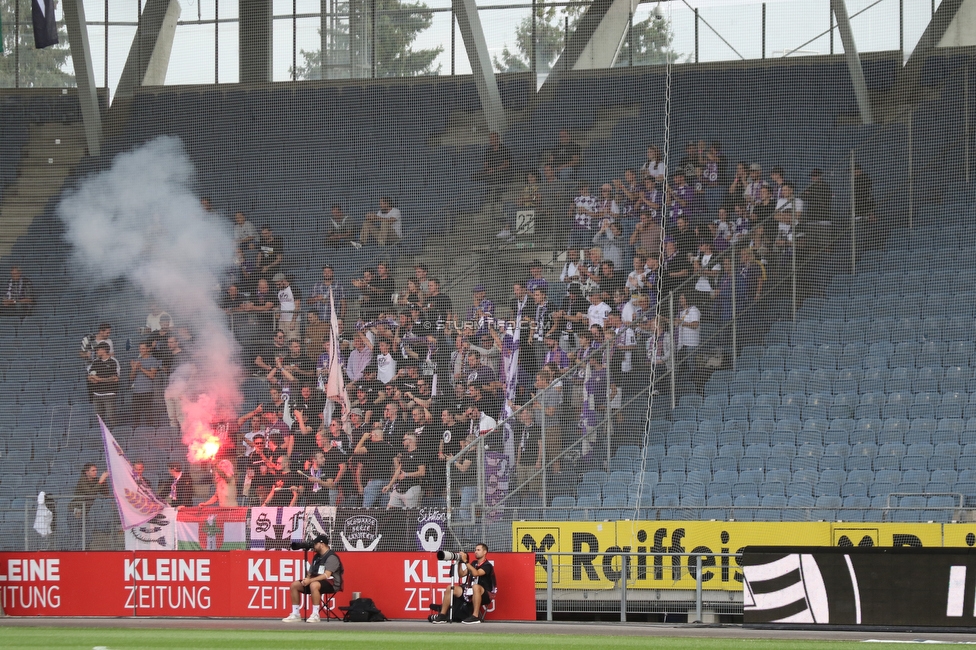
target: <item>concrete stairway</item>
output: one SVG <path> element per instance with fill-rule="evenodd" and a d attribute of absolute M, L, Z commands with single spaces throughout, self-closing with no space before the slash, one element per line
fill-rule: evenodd
<path fill-rule="evenodd" d="M 24 148 L 16 180 L 4 190 L 0 199 L 0 257 L 9 254 L 18 237 L 26 233 L 34 218 L 42 213 L 49 199 L 59 193 L 66 178 L 86 153 L 86 146 L 83 126 L 79 123 L 40 123 L 30 125 L 28 141 Z"/>
<path fill-rule="evenodd" d="M 448 292 L 456 306 L 470 304 L 470 289 L 479 282 L 486 284 L 490 295 L 500 304 L 510 296 L 512 283 L 526 279 L 528 263 L 535 258 L 543 262 L 546 277 L 551 281 L 557 280 L 565 255 L 564 249 L 565 233 L 537 231 L 533 234 L 521 234 L 513 244 L 495 238 L 505 217 L 500 211 L 505 203 L 513 204 L 522 184 L 521 179 L 499 195 L 494 209 L 486 201 L 478 211 L 468 211 L 454 217 L 449 231 L 437 236 L 428 236 L 422 254 L 402 257 L 396 271 L 398 286 L 413 275 L 413 263 L 427 263 L 433 274 L 449 281 Z M 445 131 L 441 136 L 432 139 L 432 144 L 448 147 L 460 147 L 468 145 L 486 145 L 489 133 L 481 112 L 469 113 L 459 111 L 452 114 Z M 608 139 L 619 120 L 638 115 L 636 104 L 599 110 L 590 129 L 573 133 L 574 139 L 585 149 L 591 142 Z M 527 118 L 526 114 L 509 111 L 508 116 L 510 125 Z M 595 184 L 608 179 L 588 179 Z"/>

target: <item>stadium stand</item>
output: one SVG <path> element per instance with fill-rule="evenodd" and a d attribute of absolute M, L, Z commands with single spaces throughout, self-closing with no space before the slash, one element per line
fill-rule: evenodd
<path fill-rule="evenodd" d="M 976 498 L 976 378 L 972 375 L 975 277 L 966 267 L 976 236 L 969 223 L 971 191 L 925 198 L 910 213 L 897 172 L 903 162 L 883 155 L 885 150 L 903 151 L 907 130 L 900 126 L 846 127 L 854 97 L 842 58 L 680 67 L 673 75 L 669 180 L 680 168 L 701 186 L 691 185 L 688 204 L 676 201 L 663 220 L 678 254 L 695 256 L 701 266 L 699 242 L 713 244 L 723 269 L 712 280 L 708 298 L 669 279 L 666 247 L 661 267 L 641 259 L 641 235 L 619 247 L 622 274 L 615 277 L 597 263 L 614 248 L 598 238 L 597 214 L 618 218 L 625 241 L 635 232 L 640 213 L 660 220 L 661 208 L 642 208 L 626 182 L 611 187 L 617 213 L 599 201 L 600 186 L 624 178 L 624 168 L 640 175 L 648 144 L 662 143 L 664 73 L 657 68 L 567 74 L 548 103 L 535 104 L 531 75 L 504 75 L 500 86 L 507 110 L 519 118 L 503 138 L 520 173 L 540 170 L 561 128 L 583 145 L 576 179 L 590 181 L 596 197 L 554 183 L 552 203 L 537 211 L 539 234 L 509 233 L 513 240 L 493 234 L 503 227 L 498 202 L 514 204 L 522 190 L 521 179 L 495 193 L 473 178 L 485 157 L 485 144 L 462 136 L 478 101 L 472 80 L 280 83 L 271 88 L 243 89 L 234 86 L 140 88 L 127 107 L 122 126 L 109 135 L 101 156 L 83 158 L 66 182 L 76 188 L 90 174 L 107 169 L 115 156 L 160 135 L 179 135 L 198 170 L 198 193 L 229 216 L 240 211 L 253 226 L 268 227 L 285 252 L 282 268 L 304 297 L 315 294 L 323 266 L 329 264 L 350 305 L 344 322 L 350 341 L 358 332 L 392 338 L 396 328 L 380 316 L 401 311 L 404 330 L 416 316 L 410 312 L 417 291 L 428 292 L 426 278 L 440 277 L 455 314 L 476 321 L 449 343 L 460 352 L 446 373 L 407 360 L 427 350 L 397 336 L 401 367 L 417 367 L 417 375 L 396 380 L 397 393 L 371 379 L 357 382 L 370 390 L 349 396 L 378 422 L 387 402 L 399 402 L 403 419 L 392 431 L 421 430 L 421 450 L 431 464 L 438 456 L 443 424 L 455 434 L 441 452 L 449 456 L 463 446 L 472 406 L 495 420 L 502 412 L 505 341 L 477 322 L 483 299 L 510 317 L 510 280 L 529 288 L 548 285 L 548 299 L 578 317 L 575 331 L 557 319 L 551 333 L 569 355 L 547 354 L 542 340 L 522 345 L 523 372 L 517 403 L 535 399 L 550 408 L 513 428 L 516 439 L 540 445 L 515 465 L 533 468 L 541 453 L 538 424 L 548 422 L 546 486 L 526 472 L 500 511 L 502 519 L 735 519 L 740 521 L 950 521 Z M 83 462 L 104 462 L 94 408 L 82 385 L 86 363 L 77 357 L 81 339 L 110 322 L 116 356 L 125 368 L 146 334 L 146 299 L 125 283 L 90 287 L 71 265 L 54 197 L 3 259 L 4 281 L 15 264 L 32 282 L 36 302 L 30 312 L 0 318 L 0 549 L 39 542 L 24 523 L 38 490 L 68 495 L 75 489 Z M 835 186 L 827 216 L 839 225 L 854 202 L 876 200 L 861 216 L 885 215 L 884 233 L 864 220 L 854 252 L 840 225 L 794 257 L 792 235 L 773 215 L 790 197 L 773 173 L 795 182 L 798 195 L 815 168 Z M 144 460 L 146 480 L 153 486 L 166 476 L 166 463 L 186 459 L 180 431 L 163 410 L 162 381 L 154 382 L 155 408 L 147 425 L 133 420 L 132 398 L 127 389 L 114 432 L 131 459 Z M 2 95 L 0 188 L 13 182 L 30 123 L 77 120 L 77 105 Z M 329 233 L 325 216 L 335 203 L 355 220 L 352 241 L 360 231 L 360 216 L 391 195 L 401 213 L 403 238 L 389 247 L 343 244 L 341 250 L 321 245 Z M 924 79 L 944 96 L 921 101 L 912 131 L 925 144 L 914 154 L 921 162 L 938 158 L 947 145 L 937 125 L 963 101 L 948 70 L 957 70 L 969 59 L 930 65 Z M 240 415 L 276 405 L 266 370 L 253 365 L 269 345 L 276 320 L 252 328 L 231 313 L 248 373 Z M 702 350 L 694 358 L 680 357 L 671 409 L 671 375 L 654 374 L 655 343 L 666 338 L 670 347 L 701 338 Z M 684 292 L 702 313 L 699 337 L 668 332 L 671 306 L 664 296 Z M 102 498 L 94 501 L 87 521 L 94 545 L 117 546 L 117 512 Z M 896 55 L 867 57 L 865 70 L 873 92 L 890 87 Z M 873 193 L 852 196 L 846 181 L 851 148 L 875 182 Z M 357 301 L 363 269 L 390 266 L 379 275 L 383 309 Z M 585 238 L 568 242 L 603 245 L 590 257 L 567 257 L 565 234 L 575 222 Z M 463 512 L 471 504 L 464 475 L 452 468 L 452 506 Z M 58 508 L 59 538 L 50 543 L 71 546 L 71 509 L 66 501 Z M 630 297 L 622 285 L 632 277 L 647 302 L 621 323 Z M 309 325 L 299 339 L 305 358 L 295 366 L 313 366 L 319 351 Z M 428 404 L 431 375 L 445 376 L 456 393 Z M 609 304 L 606 324 L 573 297 L 590 294 Z M 948 190 L 951 181 L 920 164 L 919 185 Z M 444 507 L 443 486 L 431 479 L 423 503 Z M 234 279 L 244 297 L 261 289 L 238 270 Z M 770 88 L 764 102 L 738 113 L 735 107 Z M 354 482 L 343 484 L 345 505 L 357 505 Z M 213 491 L 203 475 L 194 501 L 201 502 Z M 240 266 L 246 271 L 253 249 L 244 248 Z M 681 212 L 693 235 L 682 240 Z M 655 312 L 662 314 L 663 335 L 654 330 Z M 574 336 L 592 336 L 577 350 Z"/>

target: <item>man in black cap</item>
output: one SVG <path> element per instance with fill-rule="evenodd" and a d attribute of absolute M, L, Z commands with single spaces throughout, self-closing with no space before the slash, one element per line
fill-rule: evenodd
<path fill-rule="evenodd" d="M 291 614 L 282 621 L 287 622 L 301 622 L 300 606 L 302 594 L 309 595 L 312 606 L 312 612 L 306 622 L 311 623 L 320 622 L 319 612 L 322 595 L 332 594 L 342 589 L 343 575 L 343 569 L 341 561 L 337 554 L 330 549 L 328 536 L 323 534 L 316 537 L 312 542 L 312 547 L 316 554 L 309 563 L 306 577 L 291 584 L 290 589 L 292 608 Z"/>

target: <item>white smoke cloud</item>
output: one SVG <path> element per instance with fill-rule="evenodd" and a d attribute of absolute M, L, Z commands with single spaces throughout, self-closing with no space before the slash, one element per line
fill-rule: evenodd
<path fill-rule="evenodd" d="M 204 210 L 192 189 L 195 171 L 178 137 L 163 136 L 116 157 L 110 169 L 86 178 L 77 190 L 65 195 L 57 210 L 66 227 L 66 238 L 73 246 L 73 255 L 95 285 L 123 278 L 148 298 L 152 297 L 172 313 L 178 324 L 190 323 L 195 333 L 191 361 L 180 368 L 170 380 L 167 396 L 181 395 L 185 420 L 183 425 L 184 437 L 200 423 L 209 424 L 209 418 L 239 404 L 241 370 L 237 362 L 237 345 L 224 315 L 217 302 L 220 273 L 233 264 L 235 246 L 230 222 Z"/>

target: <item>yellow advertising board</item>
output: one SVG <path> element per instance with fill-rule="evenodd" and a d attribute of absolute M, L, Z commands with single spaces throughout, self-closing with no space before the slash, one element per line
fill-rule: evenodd
<path fill-rule="evenodd" d="M 967 547 L 971 548 L 976 546 L 976 522 L 972 523 L 948 524 L 942 525 L 943 533 L 943 545 L 947 547 Z"/>
<path fill-rule="evenodd" d="M 515 551 L 536 552 L 536 584 L 547 585 L 547 558 L 540 554 L 546 551 L 586 553 L 600 558 L 600 552 L 617 546 L 617 522 L 513 522 L 513 543 Z M 583 564 L 575 565 L 571 556 L 557 556 L 552 558 L 554 585 L 574 582 L 572 577 L 576 572 L 582 576 Z M 598 589 L 608 589 L 614 586 L 610 581 L 601 578 L 599 573 L 592 585 L 585 588 Z M 586 576 L 588 582 L 592 574 L 588 572 Z M 576 582 L 580 582 L 584 579 L 580 577 Z"/>
<path fill-rule="evenodd" d="M 943 545 L 942 524 L 930 523 L 923 524 L 913 523 L 884 523 L 855 522 L 827 524 L 831 526 L 831 546 L 906 546 L 939 547 Z"/>
<path fill-rule="evenodd" d="M 622 559 L 617 553 L 629 551 L 636 553 L 694 553 L 703 555 L 702 581 L 704 589 L 740 591 L 741 578 L 735 558 L 723 558 L 714 554 L 736 553 L 749 546 L 943 546 L 943 531 L 956 525 L 929 524 L 792 522 L 652 521 L 619 521 L 615 522 L 513 522 L 513 552 L 536 552 L 536 585 L 543 588 L 547 582 L 547 552 L 576 554 L 552 557 L 554 588 L 594 590 L 619 588 Z M 628 556 L 627 588 L 660 589 L 695 589 L 697 569 L 695 559 L 687 557 L 646 557 Z M 976 543 L 975 525 L 959 526 L 957 546 L 967 545 L 967 534 Z"/>

